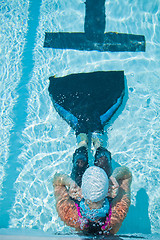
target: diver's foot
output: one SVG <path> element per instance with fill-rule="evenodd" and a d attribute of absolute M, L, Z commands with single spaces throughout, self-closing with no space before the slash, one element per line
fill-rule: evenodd
<path fill-rule="evenodd" d="M 98 149 L 98 148 L 103 146 L 103 134 L 98 132 L 94 132 L 93 134 L 92 132 L 92 138 L 93 146 L 96 148 L 94 149 Z"/>
<path fill-rule="evenodd" d="M 88 137 L 86 133 L 80 133 L 77 137 L 78 148 L 79 147 L 86 147 L 87 149 L 88 145 Z"/>

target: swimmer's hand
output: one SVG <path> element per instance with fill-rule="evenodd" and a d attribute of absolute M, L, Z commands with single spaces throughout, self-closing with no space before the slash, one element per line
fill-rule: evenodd
<path fill-rule="evenodd" d="M 72 181 L 69 189 L 69 193 L 70 197 L 71 197 L 79 201 L 81 201 L 82 197 L 83 199 L 81 188 L 75 183 L 76 182 L 72 180 L 73 182 Z"/>
<path fill-rule="evenodd" d="M 56 172 L 53 178 L 53 182 L 51 183 L 53 183 L 53 187 L 55 187 L 57 185 L 63 185 L 62 182 L 63 178 L 63 174 L 57 173 Z"/>
<path fill-rule="evenodd" d="M 73 183 L 71 182 L 75 182 L 66 174 L 58 173 L 55 173 L 53 180 L 53 184 L 54 188 L 56 185 L 70 187 L 70 185 Z"/>
<path fill-rule="evenodd" d="M 109 180 L 109 187 L 107 196 L 113 198 L 115 198 L 116 197 L 118 193 L 119 185 L 115 177 L 111 176 Z"/>
<path fill-rule="evenodd" d="M 75 181 L 71 179 L 68 175 L 65 174 L 55 173 L 53 180 L 53 184 L 54 188 L 56 186 L 66 186 L 68 188 L 68 192 L 70 196 L 71 197 L 75 199 L 80 201 L 83 197 L 82 198 L 81 188 L 77 185 Z"/>

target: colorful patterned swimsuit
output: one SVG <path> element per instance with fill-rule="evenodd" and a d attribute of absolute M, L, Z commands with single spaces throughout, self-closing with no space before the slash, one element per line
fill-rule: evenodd
<path fill-rule="evenodd" d="M 83 217 L 81 213 L 81 209 L 78 203 L 76 202 L 75 201 L 75 205 L 77 209 L 77 211 L 79 218 L 78 220 L 80 224 L 80 228 L 83 229 L 85 228 L 87 233 L 97 234 L 102 235 L 102 234 L 109 235 L 110 233 L 111 228 L 110 227 L 110 221 L 112 213 L 111 202 L 110 203 L 109 212 L 106 217 L 102 218 L 99 219 L 98 222 L 88 220 L 87 218 Z"/>

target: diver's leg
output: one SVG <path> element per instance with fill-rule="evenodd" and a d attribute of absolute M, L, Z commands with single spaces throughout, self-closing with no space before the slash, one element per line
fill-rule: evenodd
<path fill-rule="evenodd" d="M 108 177 L 110 177 L 113 171 L 112 168 L 111 159 L 111 155 L 109 151 L 103 147 L 98 147 L 100 148 L 97 148 L 95 156 L 95 160 L 94 165 L 102 168 L 106 173 Z"/>
<path fill-rule="evenodd" d="M 112 169 L 112 165 L 111 154 L 107 149 L 103 147 L 103 134 L 101 133 L 93 133 L 92 138 L 93 143 L 95 148 L 96 148 L 96 151 L 94 165 L 102 168 L 106 173 L 108 177 L 110 177 L 113 171 Z"/>
<path fill-rule="evenodd" d="M 71 177 L 77 184 L 77 185 L 81 187 L 82 180 L 82 176 L 89 165 L 88 164 L 88 153 L 87 149 L 88 139 L 86 134 L 82 133 L 77 136 L 78 147 L 73 155 L 73 166 L 72 170 Z"/>

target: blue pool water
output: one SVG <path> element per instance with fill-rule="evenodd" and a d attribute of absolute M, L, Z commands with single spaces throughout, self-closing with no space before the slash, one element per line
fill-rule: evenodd
<path fill-rule="evenodd" d="M 73 229 L 64 225 L 58 216 L 55 207 L 55 201 L 53 193 L 52 180 L 53 176 L 56 171 L 70 174 L 72 166 L 72 155 L 76 147 L 76 139 L 73 131 L 58 115 L 52 105 L 48 92 L 48 77 L 54 75 L 58 77 L 73 73 L 118 70 L 124 70 L 127 82 L 128 92 L 128 100 L 122 113 L 109 125 L 105 129 L 106 146 L 111 152 L 115 163 L 128 166 L 133 173 L 132 194 L 132 205 L 119 233 L 131 233 L 160 234 L 160 187 L 159 183 L 160 169 L 160 83 L 160 4 L 159 0 L 151 1 L 147 0 L 137 1 L 127 0 L 105 1 L 106 17 L 106 31 L 145 35 L 146 41 L 146 52 L 125 52 L 118 53 L 90 51 L 62 50 L 43 48 L 45 32 L 84 32 L 85 5 L 83 0 L 58 1 L 44 0 L 40 1 L 18 0 L 1 0 L 0 8 L 1 34 L 0 59 L 1 63 L 0 78 L 0 137 L 1 141 L 0 148 L 0 228 L 36 229 L 56 234 L 61 233 L 65 234 L 76 233 Z"/>

